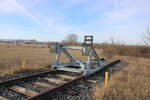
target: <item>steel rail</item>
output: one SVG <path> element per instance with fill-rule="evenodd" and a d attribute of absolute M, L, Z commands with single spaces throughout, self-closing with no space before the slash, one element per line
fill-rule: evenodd
<path fill-rule="evenodd" d="M 49 74 L 54 74 L 58 72 L 56 71 L 51 70 L 49 71 L 35 74 L 22 77 L 10 79 L 5 81 L 0 82 L 0 87 L 7 87 L 14 84 L 19 82 L 22 81 L 28 81 L 32 79 L 37 77 L 41 77 L 46 75 Z"/>
<path fill-rule="evenodd" d="M 103 69 L 101 69 L 96 72 L 89 75 L 83 76 L 81 76 L 73 80 L 69 81 L 66 83 L 58 86 L 54 88 L 50 89 L 47 91 L 39 94 L 28 99 L 29 100 L 46 100 L 50 97 L 48 96 L 51 96 L 58 91 L 59 91 L 65 88 L 66 87 L 67 87 L 74 84 L 79 81 L 81 80 L 85 80 L 86 78 L 95 74 L 99 72 L 102 72 L 106 70 L 111 67 L 114 67 L 112 66 L 120 62 L 120 60 L 115 60 L 117 61 L 114 61 L 110 63 L 103 67 Z"/>
<path fill-rule="evenodd" d="M 95 72 L 85 76 L 80 76 L 72 80 L 68 81 L 65 83 L 59 85 L 44 92 L 38 94 L 27 99 L 28 100 L 46 100 L 55 93 L 71 85 L 73 85 L 79 81 L 81 80 L 85 80 L 90 76 L 94 75 L 99 72 L 102 72 L 110 68 L 111 67 L 115 67 L 114 65 L 120 62 L 120 60 L 115 60 L 117 61 L 114 61 L 104 66 L 103 69 L 101 69 Z M 7 87 L 12 86 L 19 83 L 20 82 L 25 81 L 27 82 L 35 78 L 42 77 L 44 77 L 49 74 L 53 75 L 58 73 L 61 71 L 57 71 L 51 70 L 50 71 L 39 73 L 32 75 L 22 77 L 11 79 L 4 81 L 0 82 L 0 87 Z"/>

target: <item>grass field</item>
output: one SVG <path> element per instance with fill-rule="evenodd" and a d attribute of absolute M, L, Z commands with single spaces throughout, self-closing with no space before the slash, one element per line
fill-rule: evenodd
<path fill-rule="evenodd" d="M 150 59 L 143 58 L 127 57 L 122 57 L 120 56 L 116 58 L 119 58 L 124 61 L 128 62 L 128 66 L 122 69 L 118 72 L 112 75 L 109 81 L 109 85 L 106 89 L 104 86 L 98 86 L 93 90 L 95 90 L 94 95 L 94 99 L 97 100 L 150 100 L 150 65 Z M 114 59 L 116 59 L 115 56 Z"/>
<path fill-rule="evenodd" d="M 34 44 L 16 44 L 18 45 L 12 44 L 7 44 L 1 43 L 0 46 L 0 76 L 6 75 L 8 74 L 12 74 L 19 71 L 32 70 L 44 68 L 50 67 L 50 65 L 55 59 L 55 54 L 53 53 L 49 53 L 49 50 L 46 45 Z M 86 59 L 87 57 L 83 56 L 85 57 L 81 56 L 81 51 L 71 50 L 73 51 L 69 51 L 74 57 L 82 59 Z M 63 54 L 61 60 L 63 62 L 69 61 L 67 60 Z M 99 49 L 97 49 L 99 55 L 100 55 L 102 51 Z M 23 62 L 25 61 L 25 66 L 23 66 Z"/>
<path fill-rule="evenodd" d="M 110 79 L 108 88 L 106 88 L 102 86 L 97 86 L 94 90 L 94 99 L 97 100 L 149 100 L 150 98 L 150 71 L 149 73 L 150 67 L 150 56 L 147 56 L 150 54 L 149 47 L 146 49 L 142 47 L 135 47 L 137 48 L 132 47 L 118 46 L 114 48 L 114 46 L 110 46 L 106 47 L 106 45 L 103 50 L 101 49 L 96 49 L 96 52 L 97 50 L 99 56 L 102 56 L 107 58 L 107 60 L 111 60 L 120 59 L 123 61 L 127 62 L 129 65 L 118 72 L 112 75 Z M 5 44 L 0 44 L 0 76 L 28 70 L 32 70 L 50 67 L 50 64 L 54 61 L 55 57 L 55 54 L 51 53 L 49 53 L 49 51 L 46 45 L 39 45 L 21 44 L 17 45 Z M 74 51 L 70 51 L 74 57 L 82 59 L 86 59 L 88 57 L 85 57 L 81 56 L 81 51 L 77 51 L 73 50 Z M 63 54 L 62 57 L 61 61 L 64 62 L 68 61 L 68 60 L 64 58 Z M 135 55 L 136 52 L 139 56 Z M 128 50 L 132 50 L 132 52 L 130 51 Z"/>
<path fill-rule="evenodd" d="M 46 48 L 0 48 L 0 75 L 11 74 L 17 71 L 19 71 L 33 69 L 45 68 L 46 67 L 51 63 L 53 58 L 54 58 L 54 54 L 50 54 L 48 53 L 48 49 Z M 25 63 L 25 68 L 22 68 L 22 64 L 25 59 L 26 65 Z"/>

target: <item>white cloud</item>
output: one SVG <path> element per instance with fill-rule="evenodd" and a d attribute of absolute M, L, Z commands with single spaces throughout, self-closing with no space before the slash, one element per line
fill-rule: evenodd
<path fill-rule="evenodd" d="M 136 17 L 141 14 L 148 15 L 149 12 L 150 14 L 150 9 L 149 11 L 150 6 L 148 5 L 150 5 L 150 1 L 148 0 L 114 0 L 115 4 L 115 5 L 114 7 L 118 9 L 114 11 L 113 10 L 109 12 L 105 13 L 111 18 L 120 19 L 124 19 L 122 20 L 126 19 Z"/>
<path fill-rule="evenodd" d="M 81 4 L 83 4 L 91 0 L 62 0 L 61 2 L 61 6 L 64 8 L 66 8 L 74 6 Z"/>
<path fill-rule="evenodd" d="M 5 12 L 9 13 L 12 12 L 16 12 L 17 10 L 17 8 L 14 1 L 12 0 L 0 0 L 0 12 L 7 13 Z"/>
<path fill-rule="evenodd" d="M 92 32 L 99 34 L 100 33 L 112 32 L 112 36 L 114 36 L 116 32 L 124 34 L 129 32 L 129 28 L 133 33 L 137 33 L 132 29 L 135 29 L 137 23 L 142 25 L 137 25 L 138 30 L 137 32 L 141 32 L 141 30 L 140 26 L 146 24 L 149 20 L 144 18 L 147 16 L 150 16 L 150 10 L 149 4 L 150 6 L 150 1 L 148 0 L 57 0 L 56 2 L 52 0 L 0 0 L 0 13 L 17 13 L 22 14 L 22 13 L 26 16 L 31 19 L 39 25 L 40 25 L 42 29 L 48 33 L 49 32 L 53 32 L 57 33 L 66 34 L 71 32 L 75 32 L 79 35 L 88 34 L 92 34 Z M 71 7 L 79 7 L 78 9 L 81 7 L 82 10 L 86 10 L 84 11 L 89 14 L 86 15 L 95 16 L 93 17 L 85 18 L 88 19 L 86 24 L 82 23 L 81 19 L 75 21 L 80 21 L 82 24 L 79 26 L 75 25 L 74 18 L 70 18 L 70 15 L 74 12 L 68 12 L 67 8 L 68 9 L 71 9 Z M 37 9 L 32 10 L 32 6 L 36 6 L 38 4 L 41 6 L 37 8 L 40 9 L 40 7 L 43 7 L 42 9 L 43 11 L 37 11 Z M 48 10 L 46 11 L 43 10 L 44 7 Z M 80 15 L 80 13 L 82 12 L 78 11 Z M 41 4 L 38 2 L 42 2 Z M 59 6 L 58 8 L 56 7 Z M 138 16 L 143 16 L 141 17 Z"/>
<path fill-rule="evenodd" d="M 128 21 L 136 16 L 138 12 L 137 13 L 136 9 L 117 9 L 119 10 L 112 11 L 104 14 L 104 19 L 102 19 L 104 23 L 113 24 L 123 23 Z"/>
<path fill-rule="evenodd" d="M 28 17 L 39 25 L 40 25 L 41 28 L 46 32 L 48 32 L 48 30 L 44 28 L 41 22 L 37 17 L 27 10 L 28 9 L 16 0 L 1 0 L 0 3 L 0 12 L 5 13 L 22 13 L 26 16 Z"/>
<path fill-rule="evenodd" d="M 29 18 L 38 24 L 42 28 L 43 32 L 44 30 L 47 34 L 50 30 L 56 32 L 61 32 L 63 33 L 72 31 L 74 29 L 72 25 L 68 25 L 64 22 L 63 21 L 65 16 L 61 15 L 61 13 L 56 13 L 52 12 L 54 13 L 49 12 L 49 15 L 47 11 L 47 15 L 42 13 L 43 12 L 39 12 L 37 15 L 36 12 L 28 11 L 29 8 L 28 7 L 32 8 L 31 6 L 36 5 L 34 4 L 38 3 L 42 1 L 36 0 L 32 1 L 30 4 L 30 7 L 24 0 L 20 0 L 20 3 L 19 0 L 1 0 L 0 3 L 0 13 L 20 13 L 20 14 L 22 13 Z M 70 5 L 78 4 L 86 0 L 77 0 L 75 3 L 75 1 Z M 67 1 L 70 2 L 70 0 Z M 56 9 L 57 8 L 53 9 L 56 10 Z"/>

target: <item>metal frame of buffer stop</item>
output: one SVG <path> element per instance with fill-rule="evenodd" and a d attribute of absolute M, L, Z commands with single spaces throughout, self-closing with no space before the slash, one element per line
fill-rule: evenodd
<path fill-rule="evenodd" d="M 52 69 L 57 70 L 67 71 L 71 72 L 80 73 L 84 75 L 88 75 L 93 73 L 101 69 L 106 65 L 109 63 L 104 59 L 99 57 L 95 49 L 94 50 L 93 41 L 93 36 L 87 35 L 88 36 L 84 36 L 84 41 L 81 46 L 66 46 L 61 44 L 57 42 L 49 43 L 48 45 L 50 53 L 56 53 L 56 58 L 53 64 L 52 65 Z M 67 51 L 70 50 L 82 50 L 82 56 L 87 56 L 87 60 L 78 59 L 72 56 L 70 52 Z M 62 52 L 69 60 L 69 62 L 65 63 L 63 63 L 60 61 Z"/>

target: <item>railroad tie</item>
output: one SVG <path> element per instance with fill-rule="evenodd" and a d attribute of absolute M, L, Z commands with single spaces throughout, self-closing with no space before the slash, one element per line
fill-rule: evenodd
<path fill-rule="evenodd" d="M 53 82 L 57 84 L 63 84 L 67 82 L 65 81 L 60 80 L 53 78 L 49 78 L 48 77 L 44 78 L 44 79 L 50 82 Z"/>
<path fill-rule="evenodd" d="M 40 82 L 34 82 L 31 84 L 38 86 L 49 89 L 51 89 L 55 87 L 51 85 L 46 83 Z"/>
<path fill-rule="evenodd" d="M 96 80 L 85 80 L 88 82 L 96 84 L 98 81 Z"/>
<path fill-rule="evenodd" d="M 9 88 L 14 91 L 22 94 L 28 97 L 30 97 L 38 95 L 38 93 L 34 91 L 26 89 L 26 88 L 18 86 L 13 86 Z"/>
<path fill-rule="evenodd" d="M 0 96 L 0 100 L 10 100 L 4 97 Z"/>
<path fill-rule="evenodd" d="M 70 80 L 77 78 L 78 77 L 64 75 L 60 74 L 61 75 L 55 75 L 61 78 L 67 79 Z"/>

